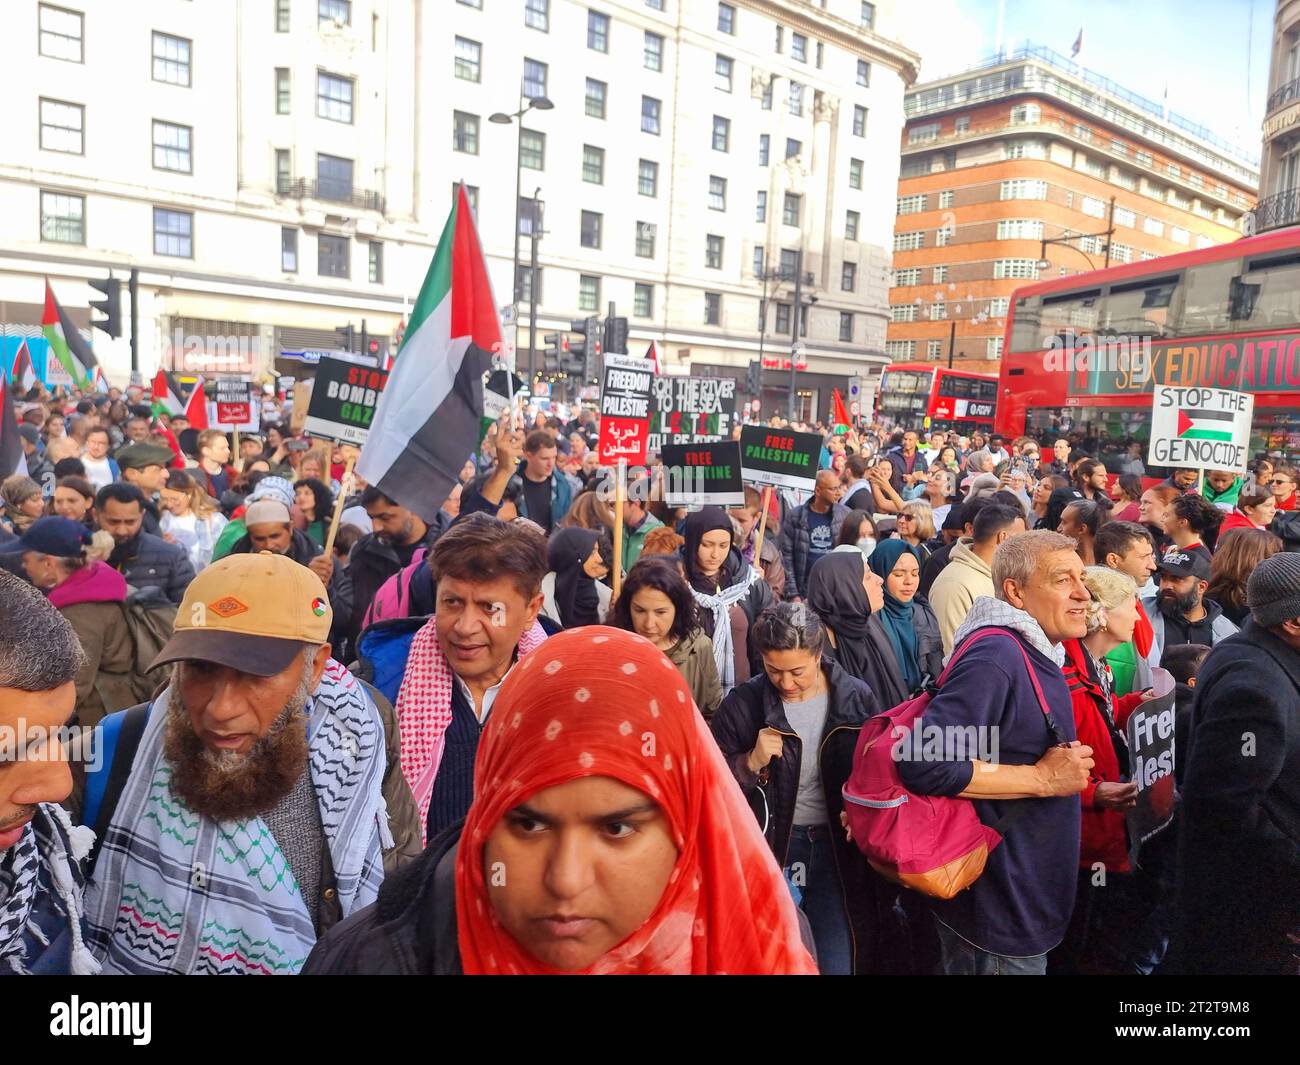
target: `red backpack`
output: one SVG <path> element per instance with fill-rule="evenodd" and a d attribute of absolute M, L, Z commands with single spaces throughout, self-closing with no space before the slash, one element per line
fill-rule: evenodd
<path fill-rule="evenodd" d="M 970 886 L 982 874 L 989 854 L 1001 841 L 1011 822 L 1028 809 L 1021 803 L 992 826 L 981 823 L 972 800 L 952 797 L 921 795 L 909 790 L 902 781 L 894 751 L 897 742 L 918 727 L 934 692 L 928 690 L 890 710 L 869 719 L 862 726 L 854 753 L 852 773 L 841 791 L 852 840 L 877 872 L 893 881 L 931 897 L 949 899 Z M 1055 743 L 1063 740 L 1053 721 L 1036 674 L 1022 643 L 1005 629 L 991 627 L 978 630 L 955 652 L 937 683 L 939 690 L 957 660 L 978 640 L 995 636 L 1012 639 L 1020 650 Z"/>

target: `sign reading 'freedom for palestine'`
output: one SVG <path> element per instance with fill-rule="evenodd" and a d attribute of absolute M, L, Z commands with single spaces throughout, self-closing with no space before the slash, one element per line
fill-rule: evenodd
<path fill-rule="evenodd" d="M 1154 389 L 1151 435 L 1148 460 L 1152 464 L 1172 467 L 1220 470 L 1245 473 L 1248 458 L 1250 429 L 1253 415 L 1254 395 L 1221 389 L 1158 386 Z"/>

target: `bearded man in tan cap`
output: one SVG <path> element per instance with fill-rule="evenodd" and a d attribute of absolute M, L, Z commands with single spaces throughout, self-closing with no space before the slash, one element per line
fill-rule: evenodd
<path fill-rule="evenodd" d="M 191 583 L 177 613 L 175 632 L 153 665 L 172 665 L 170 682 L 149 704 L 111 716 L 102 722 L 103 769 L 88 774 L 81 822 L 96 828 L 100 844 L 86 906 L 87 942 L 107 973 L 296 974 L 321 932 L 375 899 L 386 870 L 419 853 L 420 831 L 413 801 L 401 773 L 391 706 L 329 656 L 330 607 L 320 578 L 285 555 L 262 552 L 229 556 L 210 565 Z"/>

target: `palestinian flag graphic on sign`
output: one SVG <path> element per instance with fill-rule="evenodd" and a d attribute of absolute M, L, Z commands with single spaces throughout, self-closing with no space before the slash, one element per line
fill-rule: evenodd
<path fill-rule="evenodd" d="M 1177 435 L 1179 439 L 1232 442 L 1235 416 L 1232 412 L 1195 409 L 1190 411 L 1178 409 Z"/>

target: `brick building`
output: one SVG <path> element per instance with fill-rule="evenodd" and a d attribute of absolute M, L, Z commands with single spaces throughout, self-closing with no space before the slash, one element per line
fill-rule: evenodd
<path fill-rule="evenodd" d="M 1258 182 L 1257 162 L 1204 129 L 1046 49 L 1027 46 L 961 74 L 918 85 L 907 93 L 894 243 L 893 274 L 886 352 L 895 361 L 947 361 L 951 340 L 955 367 L 996 371 L 1009 297 L 1024 281 L 1071 274 L 1233 240 L 1241 235 L 1242 217 L 1253 206 Z"/>

